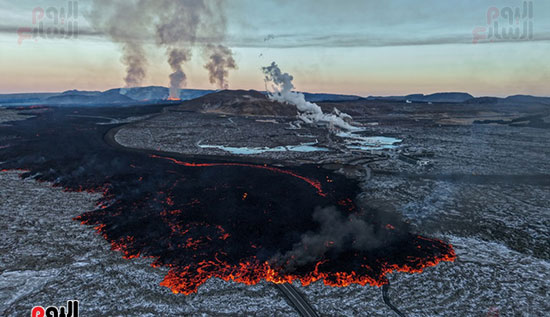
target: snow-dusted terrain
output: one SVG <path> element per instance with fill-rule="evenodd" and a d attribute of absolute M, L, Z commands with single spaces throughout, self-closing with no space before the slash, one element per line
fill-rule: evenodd
<path fill-rule="evenodd" d="M 409 316 L 544 316 L 550 309 L 550 158 L 550 129 L 501 125 L 471 125 L 478 113 L 452 118 L 453 124 L 434 123 L 432 114 L 423 114 L 415 107 L 413 113 L 372 114 L 364 117 L 365 123 L 382 123 L 368 126 L 372 135 L 391 135 L 402 140 L 398 149 L 372 154 L 376 159 L 356 164 L 363 168 L 360 200 L 372 204 L 381 204 L 399 214 L 423 235 L 440 238 L 454 245 L 458 260 L 452 263 L 442 263 L 419 274 L 391 274 L 390 297 L 394 305 Z M 81 316 L 119 316 L 219 315 L 295 316 L 296 312 L 274 286 L 267 283 L 249 286 L 212 279 L 198 289 L 198 293 L 189 296 L 175 295 L 159 285 L 167 270 L 149 267 L 150 261 L 142 259 L 125 260 L 89 227 L 82 226 L 71 218 L 95 207 L 96 194 L 67 192 L 32 180 L 21 180 L 16 171 L 0 172 L 0 316 L 26 315 L 34 305 L 63 305 L 67 300 L 80 299 Z M 301 142 L 304 134 L 285 129 L 287 125 L 270 123 L 274 128 L 263 129 L 263 125 L 247 124 L 254 119 L 209 117 L 185 113 L 185 121 L 174 123 L 166 116 L 127 126 L 117 136 L 117 141 L 126 141 L 126 146 L 167 149 L 184 153 L 197 145 L 192 142 L 184 142 L 189 134 L 200 133 L 206 144 L 224 144 L 231 128 L 239 132 L 238 146 L 275 146 L 291 137 Z M 337 288 L 324 286 L 321 282 L 299 289 L 318 312 L 325 316 L 392 316 L 393 312 L 383 303 L 380 288 L 354 286 Z M 209 143 L 208 127 L 214 126 L 220 135 L 215 143 Z M 26 118 L 11 111 L 4 113 L 5 121 Z M 152 131 L 156 137 L 133 139 L 135 135 L 144 135 Z M 250 131 L 258 131 L 257 138 L 249 140 Z M 265 135 L 273 144 L 260 144 Z M 283 131 L 272 138 L 268 135 L 274 131 Z M 246 126 L 252 130 L 242 133 Z"/>
<path fill-rule="evenodd" d="M 273 315 L 290 316 L 296 314 L 274 286 L 265 283 L 249 286 L 212 279 L 199 289 L 198 293 L 189 296 L 175 295 L 160 285 L 166 270 L 150 267 L 147 259 L 124 260 L 118 252 L 111 251 L 107 242 L 92 230 L 70 219 L 82 211 L 94 208 L 96 194 L 65 192 L 46 183 L 19 179 L 17 172 L 2 172 L 0 176 L 0 210 L 3 220 L 0 225 L 0 247 L 3 255 L 0 261 L 0 315 L 11 316 L 28 312 L 35 305 L 61 305 L 72 298 L 80 300 L 81 312 L 89 316 L 122 315 L 141 315 L 150 316 L 183 314 L 220 316 L 227 315 Z M 498 310 L 502 316 L 544 316 L 544 312 L 550 310 L 549 294 L 550 262 L 511 250 L 502 244 L 478 239 L 447 235 L 441 237 L 454 245 L 458 258 L 454 263 L 443 263 L 420 274 L 393 274 L 390 278 L 392 283 L 390 295 L 394 304 L 410 316 L 484 316 L 491 310 Z M 333 288 L 317 283 L 300 289 L 320 314 L 331 316 L 389 316 L 392 312 L 383 304 L 379 288 L 353 286 L 346 288 Z"/>
<path fill-rule="evenodd" d="M 138 316 L 205 315 L 215 316 L 234 315 L 271 315 L 275 313 L 287 316 L 295 315 L 293 308 L 288 305 L 275 286 L 265 283 L 249 286 L 212 279 L 201 287 L 198 293 L 188 296 L 173 294 L 169 289 L 159 286 L 167 270 L 150 267 L 150 261 L 143 259 L 124 260 L 119 252 L 111 251 L 109 243 L 91 229 L 71 219 L 83 211 L 93 209 L 97 194 L 65 192 L 60 188 L 52 188 L 50 184 L 18 179 L 18 172 L 1 172 L 0 177 L 0 248 L 2 256 L 0 260 L 0 316 L 18 316 L 30 314 L 32 306 L 64 305 L 67 300 L 80 300 L 80 316 Z"/>

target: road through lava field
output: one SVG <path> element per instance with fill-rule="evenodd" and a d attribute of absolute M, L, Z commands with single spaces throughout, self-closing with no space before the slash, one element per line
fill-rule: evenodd
<path fill-rule="evenodd" d="M 212 277 L 254 285 L 261 280 L 282 283 L 298 280 L 305 285 L 321 279 L 330 286 L 344 286 L 355 284 L 379 286 L 387 283 L 386 274 L 393 271 L 417 273 L 442 261 L 452 261 L 455 257 L 452 246 L 436 239 L 427 238 L 411 232 L 407 224 L 395 215 L 353 202 L 360 189 L 355 182 L 315 165 L 287 168 L 244 162 L 201 160 L 152 151 L 139 151 L 110 145 L 103 139 L 114 125 L 97 125 L 99 116 L 120 118 L 157 112 L 159 107 L 128 107 L 124 108 L 34 108 L 36 117 L 0 126 L 0 169 L 22 169 L 22 176 L 51 182 L 70 191 L 91 191 L 104 193 L 95 209 L 84 213 L 75 219 L 93 227 L 126 258 L 145 257 L 154 259 L 153 266 L 167 266 L 170 270 L 161 285 L 169 287 L 176 293 L 190 294 L 197 291 L 199 286 Z"/>

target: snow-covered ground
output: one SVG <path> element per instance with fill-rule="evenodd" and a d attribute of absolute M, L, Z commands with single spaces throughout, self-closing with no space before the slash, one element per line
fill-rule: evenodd
<path fill-rule="evenodd" d="M 219 316 L 228 315 L 292 316 L 296 314 L 274 286 L 265 283 L 249 286 L 214 279 L 201 286 L 197 294 L 186 296 L 173 294 L 159 284 L 167 270 L 149 267 L 149 261 L 144 259 L 124 260 L 119 253 L 112 251 L 105 240 L 88 227 L 82 226 L 71 218 L 93 207 L 97 194 L 67 192 L 32 180 L 21 180 L 16 172 L 1 172 L 0 177 L 0 213 L 2 217 L 0 224 L 0 249 L 3 255 L 0 259 L 0 315 L 9 316 L 27 314 L 34 305 L 61 305 L 72 299 L 80 300 L 81 314 L 89 316 L 122 315 L 165 316 L 183 314 Z M 439 237 L 454 244 L 458 257 L 455 263 L 443 263 L 420 274 L 397 273 L 391 276 L 390 296 L 394 304 L 410 316 L 485 316 L 491 311 L 498 311 L 501 316 L 542 316 L 550 310 L 550 262 L 512 250 L 500 243 L 484 241 L 480 239 L 448 235 Z M 346 288 L 325 287 L 322 282 L 300 288 L 312 305 L 324 316 L 391 316 L 392 312 L 385 306 L 378 288 L 354 286 Z"/>
<path fill-rule="evenodd" d="M 443 263 L 420 274 L 391 274 L 390 298 L 395 305 L 409 316 L 497 316 L 546 316 L 550 309 L 550 192 L 544 178 L 548 174 L 550 130 L 499 126 L 392 127 L 387 125 L 375 128 L 378 135 L 403 135 L 401 148 L 413 147 L 434 153 L 431 167 L 417 166 L 392 158 L 367 164 L 373 170 L 371 178 L 363 183 L 362 199 L 369 203 L 376 201 L 392 207 L 423 234 L 440 238 L 454 245 L 458 258 L 454 263 Z M 291 316 L 297 315 L 274 286 L 264 283 L 252 287 L 213 279 L 199 288 L 198 294 L 187 296 L 172 294 L 168 289 L 158 286 L 167 270 L 152 268 L 145 259 L 125 260 L 91 229 L 70 219 L 93 207 L 97 194 L 64 192 L 45 183 L 19 179 L 16 172 L 1 172 L 0 180 L 0 316 L 26 315 L 34 305 L 63 305 L 67 300 L 79 299 L 82 316 L 117 316 L 226 315 Z M 321 283 L 299 288 L 320 314 L 328 316 L 393 316 L 391 312 L 383 302 L 380 289 L 371 287 L 330 288 Z M 156 129 L 161 132 L 167 145 L 187 144 L 194 148 L 196 143 L 185 143 L 170 137 L 164 126 L 160 124 Z M 133 140 L 133 133 L 116 136 Z"/>
<path fill-rule="evenodd" d="M 550 309 L 550 284 L 550 261 L 542 260 L 513 251 L 499 243 L 487 242 L 478 239 L 447 236 L 442 238 L 451 243 L 455 248 L 458 258 L 454 263 L 443 263 L 420 274 L 408 274 L 398 273 L 391 276 L 390 298 L 393 304 L 409 316 L 493 316 L 488 313 L 497 311 L 502 316 L 544 316 Z M 383 303 L 379 288 L 353 286 L 346 288 L 330 288 L 318 283 L 302 290 L 317 310 L 327 315 L 336 316 L 392 316 L 392 312 Z"/>
<path fill-rule="evenodd" d="M 33 306 L 65 305 L 67 300 L 80 300 L 80 316 L 139 316 L 207 315 L 212 316 L 257 315 L 268 316 L 274 313 L 284 316 L 297 315 L 274 286 L 267 283 L 251 286 L 212 279 L 200 288 L 198 294 L 188 296 L 172 294 L 170 290 L 159 285 L 167 270 L 149 267 L 150 261 L 143 259 L 124 260 L 118 252 L 111 251 L 107 242 L 90 227 L 82 226 L 71 218 L 95 207 L 94 202 L 99 196 L 93 194 L 68 192 L 31 180 L 21 180 L 16 172 L 0 172 L 0 179 L 0 290 L 0 316 L 20 316 L 29 314 Z"/>

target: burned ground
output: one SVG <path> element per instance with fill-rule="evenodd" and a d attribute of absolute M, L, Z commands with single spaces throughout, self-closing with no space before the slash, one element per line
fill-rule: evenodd
<path fill-rule="evenodd" d="M 33 118 L 2 127 L 2 135 L 11 141 L 1 151 L 2 168 L 26 170 L 21 176 L 49 182 L 73 191 L 103 192 L 96 209 L 75 218 L 85 224 L 92 225 L 126 258 L 145 257 L 156 259 L 152 265 L 171 267 L 170 271 L 162 285 L 170 287 L 175 292 L 192 293 L 210 278 L 215 277 L 251 284 L 264 280 L 275 282 L 299 280 L 305 285 L 321 279 L 333 286 L 346 286 L 353 283 L 379 285 L 386 282 L 385 275 L 392 271 L 420 272 L 424 267 L 455 259 L 452 247 L 438 240 L 422 237 L 410 231 L 406 224 L 381 212 L 353 203 L 359 188 L 355 182 L 315 165 L 284 168 L 240 162 L 186 160 L 185 156 L 172 157 L 159 152 L 128 150 L 108 145 L 103 138 L 108 136 L 109 126 L 96 124 L 98 115 L 106 116 L 109 111 L 62 108 L 43 108 Z M 328 207 L 341 219 L 343 236 L 339 242 L 331 241 L 334 235 L 323 236 L 323 219 L 314 220 L 316 209 Z M 305 234 L 320 232 L 317 238 L 325 247 L 312 253 L 310 244 L 299 245 Z M 346 230 L 346 226 L 368 227 L 368 231 Z"/>
<path fill-rule="evenodd" d="M 182 131 L 173 130 L 183 117 L 158 116 L 142 122 L 125 126 L 120 131 L 132 130 L 132 134 L 148 134 L 148 125 L 156 125 L 158 134 L 153 129 L 151 147 L 137 145 L 142 139 L 117 134 L 117 140 L 127 145 L 153 150 L 157 149 L 195 155 L 190 162 L 175 154 L 166 156 L 184 163 L 237 163 L 250 160 L 256 165 L 264 159 L 277 168 L 292 171 L 311 180 L 317 179 L 324 185 L 343 186 L 340 197 L 349 197 L 349 192 L 360 193 L 353 205 L 358 207 L 365 202 L 371 212 L 376 209 L 402 217 L 411 231 L 422 232 L 452 243 L 457 253 L 457 260 L 427 269 L 421 274 L 391 274 L 392 287 L 390 293 L 393 303 L 402 310 L 413 315 L 482 315 L 496 310 L 505 315 L 541 315 L 548 310 L 547 296 L 549 223 L 548 186 L 547 182 L 549 130 L 540 125 L 492 124 L 481 120 L 515 120 L 536 115 L 541 118 L 549 117 L 545 106 L 520 107 L 470 106 L 437 104 L 423 105 L 356 101 L 348 104 L 337 103 L 342 110 L 351 113 L 368 128 L 370 134 L 400 137 L 404 141 L 396 150 L 367 153 L 341 153 L 335 145 L 329 153 L 322 153 L 330 164 L 315 165 L 287 168 L 282 166 L 293 166 L 293 158 L 280 153 L 274 156 L 257 158 L 227 156 L 227 161 L 211 161 L 211 157 L 200 159 L 200 152 L 188 153 L 180 149 L 196 149 L 196 138 L 192 135 L 204 125 L 218 127 L 216 120 L 239 123 L 239 139 L 226 129 L 222 141 L 241 140 L 246 145 L 246 125 L 257 123 L 257 131 L 269 131 L 273 125 L 287 131 L 288 119 L 233 116 L 191 113 Z M 318 282 L 302 289 L 316 310 L 329 315 L 369 314 L 388 315 L 377 289 L 352 285 L 344 288 L 329 288 Z M 323 205 L 337 205 L 342 213 L 347 209 L 335 202 L 335 196 L 323 198 L 312 184 L 291 176 L 292 186 L 316 200 L 331 202 Z M 6 147 L 18 143 L 35 147 L 30 127 L 28 134 L 20 133 L 4 138 Z M 361 170 L 358 184 L 330 172 L 346 167 Z M 303 127 L 301 131 L 291 130 L 290 134 L 302 139 L 306 135 L 326 135 L 321 128 Z M 171 170 L 187 167 L 170 160 L 145 157 L 155 166 L 171 166 Z M 185 297 L 190 304 L 202 295 L 209 296 L 214 278 L 198 289 L 198 294 Z M 128 175 L 135 174 L 135 169 L 123 167 L 121 180 L 131 187 Z M 84 174 L 93 181 L 84 186 L 103 182 L 105 175 L 98 172 L 99 176 Z M 311 233 L 303 235 L 306 243 L 325 231 L 312 229 Z M 257 300 L 269 292 L 256 293 L 258 286 L 248 286 Z M 196 309 L 195 313 L 219 314 L 218 308 L 203 310 Z M 78 129 L 96 125 L 92 118 L 84 125 L 81 117 Z M 280 304 L 273 300 L 275 312 L 288 314 Z M 130 158 L 138 161 L 139 152 L 123 151 Z M 252 145 L 261 145 L 261 137 L 256 139 L 253 132 L 250 138 Z M 65 173 L 76 170 L 68 164 L 58 167 Z M 343 158 L 341 164 L 331 159 L 330 155 Z M 254 313 L 250 310 L 236 309 L 232 312 Z M 59 142 L 58 148 L 66 149 L 68 143 Z M 308 155 L 303 160 L 316 160 L 315 155 Z M 72 147 L 79 151 L 85 148 L 83 144 Z M 256 167 L 255 172 L 273 174 Z M 79 134 L 71 131 L 73 137 L 83 140 Z M 108 166 L 119 166 L 117 161 L 109 162 Z M 244 193 L 233 198 L 243 201 Z M 219 229 L 212 229 L 211 234 L 220 234 Z M 45 160 L 38 160 L 37 166 L 43 166 Z M 335 103 L 328 103 L 322 106 L 331 108 Z M 146 286 L 156 288 L 158 282 Z M 3 275 L 6 281 L 14 276 Z M 149 171 L 152 178 L 159 174 Z M 165 202 L 166 195 L 157 197 Z M 283 136 L 278 142 L 288 142 Z M 53 181 L 68 181 L 57 177 Z M 217 133 L 210 135 L 216 141 Z M 53 117 L 53 122 L 63 122 Z"/>

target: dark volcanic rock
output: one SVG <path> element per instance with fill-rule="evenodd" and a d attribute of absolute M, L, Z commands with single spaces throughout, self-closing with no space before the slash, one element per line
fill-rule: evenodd
<path fill-rule="evenodd" d="M 279 116 L 288 117 L 297 115 L 296 107 L 292 105 L 272 101 L 265 95 L 260 92 L 253 90 L 225 90 L 211 94 L 183 103 L 180 108 L 183 110 L 200 111 L 201 112 L 240 115 L 267 116 Z"/>

